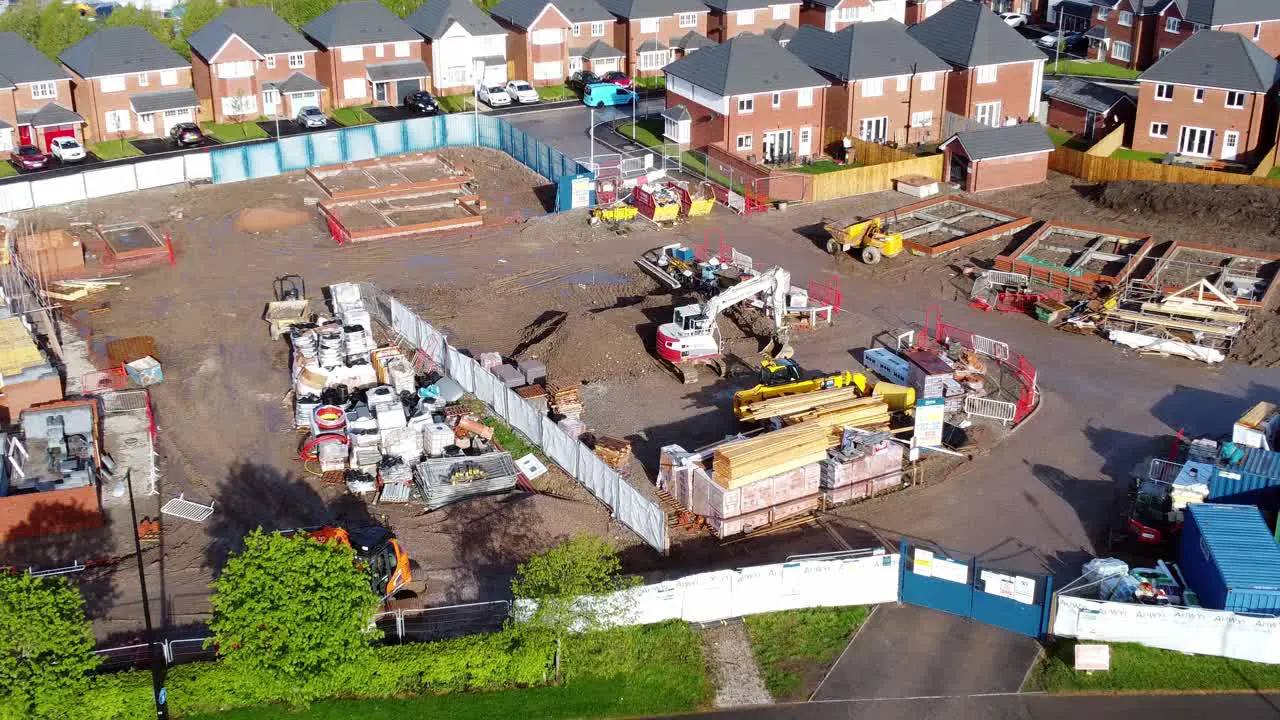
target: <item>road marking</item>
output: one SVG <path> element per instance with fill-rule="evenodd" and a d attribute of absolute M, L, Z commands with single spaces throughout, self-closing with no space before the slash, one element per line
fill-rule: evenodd
<path fill-rule="evenodd" d="M 814 700 L 815 696 L 849 650 L 864 627 L 870 623 L 875 613 L 878 609 L 880 605 L 875 605 L 864 621 L 858 628 L 855 633 L 837 659 L 831 666 L 818 685 L 809 697 L 808 702 L 834 702 L 829 700 L 817 701 Z"/>
<path fill-rule="evenodd" d="M 1034 691 L 1030 692 L 1004 692 L 982 693 L 951 695 L 933 695 L 880 698 L 859 698 L 816 700 L 810 700 L 809 703 L 820 704 L 855 703 L 934 700 L 946 700 L 980 698 L 1012 697 L 1025 696 L 1037 696 L 1048 695 L 1043 691 Z"/>

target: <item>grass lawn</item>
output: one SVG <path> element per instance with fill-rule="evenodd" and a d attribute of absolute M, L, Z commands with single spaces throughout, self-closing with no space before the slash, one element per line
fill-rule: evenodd
<path fill-rule="evenodd" d="M 747 616 L 745 620 L 752 647 L 758 659 L 768 691 L 779 701 L 806 699 L 848 643 L 849 639 L 870 613 L 871 607 L 815 608 Z"/>
<path fill-rule="evenodd" d="M 843 170 L 863 166 L 859 163 L 850 163 L 842 165 L 832 160 L 825 160 L 825 159 L 807 164 L 803 164 L 787 169 L 790 171 L 811 174 L 821 174 Z"/>
<path fill-rule="evenodd" d="M 1162 161 L 1164 157 L 1164 153 L 1155 153 L 1139 151 L 1135 151 L 1127 148 L 1118 148 L 1110 157 L 1116 159 L 1120 159 L 1138 161 L 1146 161 L 1158 163 Z"/>
<path fill-rule="evenodd" d="M 567 100 L 576 98 L 576 93 L 571 89 L 563 84 L 558 86 L 536 87 L 540 99 L 545 102 L 549 102 Z"/>
<path fill-rule="evenodd" d="M 87 146 L 87 150 L 102 160 L 110 160 L 138 156 L 142 156 L 142 152 L 126 140 L 121 139 L 105 141 Z"/>
<path fill-rule="evenodd" d="M 0 178 L 13 176 L 18 174 L 18 170 L 13 165 L 7 161 L 0 162 Z"/>
<path fill-rule="evenodd" d="M 649 89 L 665 89 L 665 76 L 656 76 L 654 77 L 645 77 L 635 78 L 634 83 L 638 88 Z"/>
<path fill-rule="evenodd" d="M 1045 129 L 1050 138 L 1056 146 L 1061 146 L 1066 144 L 1072 139 L 1073 135 L 1070 134 L 1058 129 L 1046 126 Z"/>
<path fill-rule="evenodd" d="M 1073 671 L 1075 641 L 1061 640 L 1046 649 L 1046 656 L 1028 681 L 1028 685 L 1053 693 L 1091 692 L 1220 690 L 1265 691 L 1280 689 L 1280 666 L 1255 663 L 1210 656 L 1196 656 L 1132 644 L 1111 644 L 1111 671 L 1090 674 Z"/>
<path fill-rule="evenodd" d="M 362 107 L 335 108 L 331 114 L 332 119 L 339 124 L 345 126 L 353 126 L 376 123 L 376 119 L 372 116 Z"/>
<path fill-rule="evenodd" d="M 204 132 L 222 142 L 230 143 L 253 139 L 259 139 L 268 137 L 267 133 L 254 122 L 244 122 L 242 123 L 207 123 L 203 125 Z"/>
<path fill-rule="evenodd" d="M 468 94 L 459 94 L 461 95 L 436 96 L 437 103 L 443 112 L 450 113 L 470 111 L 474 109 L 473 95 Z"/>
<path fill-rule="evenodd" d="M 1045 73 L 1052 74 L 1076 75 L 1122 79 L 1136 79 L 1141 72 L 1121 67 L 1105 62 L 1077 60 L 1061 60 L 1058 64 L 1052 64 L 1046 63 Z"/>
<path fill-rule="evenodd" d="M 1271 170 L 1267 176 L 1270 179 L 1280 179 L 1280 164 Z"/>

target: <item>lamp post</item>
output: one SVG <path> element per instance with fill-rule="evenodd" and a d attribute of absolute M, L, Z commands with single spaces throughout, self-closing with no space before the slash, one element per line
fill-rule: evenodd
<path fill-rule="evenodd" d="M 473 88 L 473 114 L 474 136 L 474 144 L 479 147 L 479 121 L 478 98 L 478 92 L 480 85 L 483 81 L 486 67 L 484 61 L 479 59 L 474 59 L 472 69 L 474 77 Z"/>
<path fill-rule="evenodd" d="M 169 716 L 167 706 L 167 689 L 165 685 L 165 659 L 162 653 L 157 653 L 157 645 L 149 607 L 149 598 L 147 588 L 140 540 L 138 536 L 138 524 L 131 477 L 131 470 L 126 470 L 126 480 L 131 518 L 134 530 L 135 557 L 137 564 L 144 616 L 146 639 L 150 653 L 150 666 L 153 683 L 153 699 L 155 703 L 157 720 L 168 720 Z"/>
<path fill-rule="evenodd" d="M 590 150 L 589 151 L 590 163 L 592 172 L 595 172 L 594 153 L 594 143 L 595 145 L 594 130 L 595 125 L 594 118 L 594 107 L 589 109 L 590 114 L 589 125 Z"/>

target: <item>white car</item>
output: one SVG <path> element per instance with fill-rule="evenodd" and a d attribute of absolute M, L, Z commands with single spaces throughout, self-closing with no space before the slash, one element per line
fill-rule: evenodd
<path fill-rule="evenodd" d="M 481 86 L 478 92 L 479 99 L 491 107 L 508 106 L 511 102 L 511 98 L 505 89 L 500 86 L 493 86 L 491 87 Z"/>
<path fill-rule="evenodd" d="M 521 104 L 531 104 L 539 102 L 540 98 L 537 92 L 528 82 L 521 80 L 514 80 L 507 83 L 506 88 L 506 94 Z"/>
<path fill-rule="evenodd" d="M 52 140 L 50 144 L 50 154 L 59 160 L 64 163 L 83 161 L 86 156 L 86 152 L 83 146 L 72 137 L 60 137 Z"/>
<path fill-rule="evenodd" d="M 1026 14 L 1014 12 L 999 13 L 999 17 L 1008 25 L 1015 28 L 1025 26 L 1029 19 Z"/>

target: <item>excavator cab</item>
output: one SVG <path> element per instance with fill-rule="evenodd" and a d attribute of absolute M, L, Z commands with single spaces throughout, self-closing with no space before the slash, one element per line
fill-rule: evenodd
<path fill-rule="evenodd" d="M 770 387 L 799 381 L 803 372 L 794 360 L 787 358 L 778 359 L 766 358 L 761 361 L 760 378 L 760 384 Z"/>
<path fill-rule="evenodd" d="M 392 596 L 411 581 L 410 560 L 391 531 L 383 526 L 348 528 L 335 526 L 279 531 L 284 536 L 304 535 L 320 542 L 336 542 L 352 547 L 355 552 L 358 567 L 368 575 L 374 593 L 383 598 Z"/>

